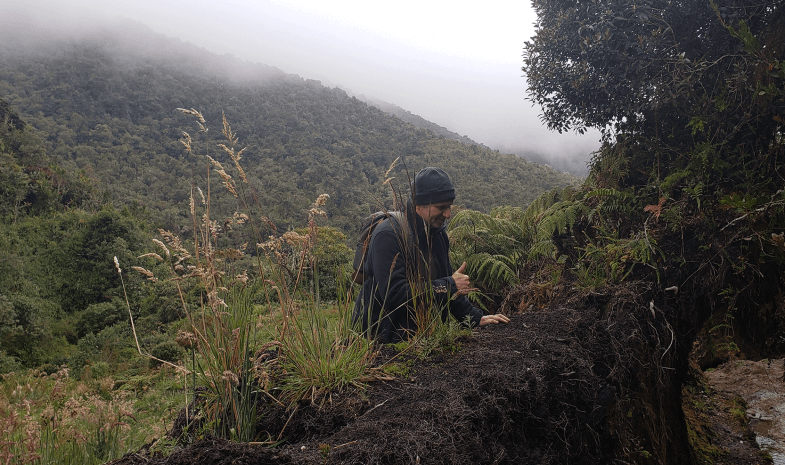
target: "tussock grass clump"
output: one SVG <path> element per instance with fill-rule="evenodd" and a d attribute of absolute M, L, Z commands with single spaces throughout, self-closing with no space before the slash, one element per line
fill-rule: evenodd
<path fill-rule="evenodd" d="M 131 390 L 113 389 L 117 381 L 109 376 L 87 382 L 71 378 L 67 368 L 63 367 L 51 374 L 37 370 L 4 374 L 0 386 L 0 461 L 5 464 L 99 464 L 120 456 L 165 433 L 165 424 L 159 421 L 148 424 L 140 423 L 135 405 L 137 394 Z"/>
<path fill-rule="evenodd" d="M 178 290 L 186 324 L 178 339 L 179 344 L 192 352 L 190 364 L 178 368 L 192 377 L 193 397 L 200 388 L 196 412 L 185 411 L 187 424 L 198 418 L 203 430 L 216 436 L 245 442 L 274 440 L 256 435 L 258 401 L 263 397 L 278 403 L 290 403 L 351 386 L 359 386 L 374 358 L 370 342 L 353 331 L 349 322 L 351 296 L 344 287 L 338 294 L 337 317 L 326 314 L 319 298 L 319 272 L 315 253 L 319 232 L 317 219 L 326 215 L 323 209 L 329 195 L 320 196 L 309 211 L 308 227 L 304 234 L 293 231 L 279 233 L 271 220 L 265 216 L 240 162 L 244 149 L 237 149 L 238 138 L 224 117 L 222 123 L 224 142 L 216 144 L 209 139 L 207 124 L 199 111 L 180 109 L 183 113 L 196 118 L 200 136 L 205 138 L 208 184 L 205 192 L 197 186 L 191 189 L 190 206 L 194 235 L 188 242 L 170 231 L 160 231 L 162 240 L 155 240 L 158 251 L 141 256 L 154 260 Z M 211 219 L 210 206 L 216 193 L 210 188 L 211 171 L 217 172 L 223 186 L 244 210 L 221 222 Z M 248 267 L 247 244 L 239 247 L 221 247 L 225 233 L 248 224 L 256 241 L 255 265 Z M 231 175 L 209 152 L 209 146 L 217 146 L 228 156 L 235 170 Z M 196 303 L 187 297 L 185 282 L 195 281 L 202 294 Z M 190 155 L 200 144 L 184 131 L 181 143 Z M 158 279 L 154 272 L 141 267 L 137 270 L 149 279 Z"/>

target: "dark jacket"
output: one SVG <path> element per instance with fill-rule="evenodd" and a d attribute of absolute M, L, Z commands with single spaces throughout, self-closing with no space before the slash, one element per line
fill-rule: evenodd
<path fill-rule="evenodd" d="M 410 200 L 405 211 L 408 232 L 396 217 L 387 218 L 377 226 L 373 232 L 362 272 L 369 277 L 364 282 L 356 301 L 352 318 L 353 322 L 360 322 L 363 331 L 368 331 L 383 342 L 395 342 L 405 339 L 416 330 L 412 295 L 418 296 L 416 301 L 430 303 L 428 311 L 441 311 L 442 322 L 446 320 L 449 312 L 459 321 L 464 322 L 469 317 L 471 324 L 478 325 L 483 314 L 480 310 L 474 307 L 465 296 L 451 298 L 458 291 L 452 277 L 453 271 L 449 258 L 449 241 L 445 226 L 438 229 L 430 228 L 415 211 Z M 430 284 L 418 282 L 417 275 L 429 278 Z M 415 283 L 414 292 L 411 283 Z"/>

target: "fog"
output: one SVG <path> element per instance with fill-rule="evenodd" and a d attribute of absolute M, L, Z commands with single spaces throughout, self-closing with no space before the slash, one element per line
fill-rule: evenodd
<path fill-rule="evenodd" d="M 230 54 L 245 60 L 267 64 L 307 79 L 319 79 L 323 84 L 392 103 L 437 124 L 500 151 L 524 154 L 536 162 L 547 162 L 559 169 L 583 172 L 591 152 L 599 146 L 598 132 L 560 134 L 548 130 L 539 119 L 540 110 L 526 100 L 526 81 L 521 70 L 523 45 L 534 33 L 534 15 L 527 1 L 517 5 L 507 0 L 489 0 L 461 8 L 457 2 L 403 0 L 385 4 L 363 1 L 320 1 L 230 0 L 219 2 L 172 0 L 103 1 L 69 0 L 29 0 L 13 5 L 0 4 L 0 19 L 31 18 L 69 30 L 78 30 L 119 17 L 137 21 L 166 36 L 176 37 L 218 54 Z"/>

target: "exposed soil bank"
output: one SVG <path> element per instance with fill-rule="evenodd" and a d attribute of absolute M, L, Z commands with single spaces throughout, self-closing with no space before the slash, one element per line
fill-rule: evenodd
<path fill-rule="evenodd" d="M 260 451 L 259 446 L 222 445 L 221 441 L 201 441 L 163 460 L 141 451 L 112 463 L 118 464 L 159 463 L 204 463 L 205 448 L 215 448 L 229 460 L 209 463 L 400 464 L 556 463 L 601 464 L 617 462 L 658 463 L 691 463 L 686 427 L 681 410 L 678 375 L 687 368 L 666 366 L 678 348 L 660 313 L 636 302 L 642 294 L 626 294 L 614 305 L 599 307 L 590 298 L 582 311 L 564 307 L 548 311 L 516 315 L 509 325 L 499 325 L 478 331 L 476 337 L 463 342 L 464 348 L 457 355 L 445 356 L 417 368 L 412 376 L 372 384 L 365 392 L 333 397 L 322 405 L 302 405 L 286 412 L 265 404 L 259 434 L 287 437 L 287 444 L 276 451 Z M 645 311 L 637 312 L 620 302 L 628 302 Z M 621 319 L 616 311 L 627 313 Z"/>
<path fill-rule="evenodd" d="M 618 463 L 655 464 L 766 464 L 745 422 L 738 422 L 736 395 L 703 389 L 698 365 L 689 366 L 690 354 L 717 359 L 718 339 L 700 328 L 713 327 L 713 312 L 724 316 L 726 309 L 716 304 L 718 272 L 709 282 L 690 277 L 691 290 L 667 291 L 672 283 L 656 283 L 649 279 L 584 291 L 558 293 L 552 284 L 531 282 L 510 292 L 500 311 L 512 316 L 511 324 L 479 329 L 475 337 L 462 341 L 463 349 L 454 355 L 444 355 L 415 366 L 412 373 L 389 381 L 374 381 L 363 391 L 340 393 L 285 409 L 262 395 L 257 437 L 286 440 L 275 450 L 256 445 L 242 445 L 207 439 L 177 450 L 166 458 L 142 451 L 112 462 L 116 464 L 226 463 L 371 464 L 599 464 Z M 752 334 L 766 341 L 778 341 L 775 324 L 760 331 L 752 330 L 760 321 L 744 315 L 760 315 L 753 306 L 739 304 L 743 334 Z M 737 341 L 749 352 L 765 345 L 774 354 L 776 344 L 754 345 L 750 338 Z M 779 315 L 780 304 L 770 304 L 771 313 Z M 683 392 L 692 386 L 693 391 L 685 398 Z"/>

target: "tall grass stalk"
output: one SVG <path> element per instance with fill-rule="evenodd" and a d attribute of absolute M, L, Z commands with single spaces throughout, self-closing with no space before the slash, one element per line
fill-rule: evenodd
<path fill-rule="evenodd" d="M 318 293 L 319 275 L 313 251 L 318 240 L 317 217 L 326 216 L 322 209 L 329 196 L 321 195 L 310 210 L 308 232 L 300 235 L 292 230 L 279 235 L 272 222 L 262 214 L 262 207 L 249 183 L 240 161 L 244 150 L 236 148 L 238 138 L 224 116 L 222 123 L 223 143 L 217 144 L 229 158 L 239 182 L 215 159 L 208 154 L 208 181 L 211 169 L 220 176 L 223 187 L 236 198 L 245 212 L 234 214 L 234 223 L 249 223 L 257 240 L 256 285 L 245 285 L 250 278 L 247 273 L 231 273 L 227 257 L 242 257 L 242 250 L 218 251 L 217 242 L 222 229 L 210 217 L 211 190 L 208 182 L 206 197 L 198 187 L 192 191 L 191 210 L 195 232 L 193 253 L 188 252 L 176 235 L 162 231 L 167 244 L 159 243 L 167 255 L 191 329 L 193 345 L 197 353 L 195 371 L 208 392 L 203 409 L 216 434 L 245 441 L 252 440 L 256 418 L 256 393 L 263 391 L 272 397 L 267 380 L 261 380 L 267 368 L 260 366 L 261 352 L 266 348 L 279 346 L 279 363 L 286 369 L 282 385 L 287 393 L 285 400 L 301 399 L 307 395 L 357 384 L 371 363 L 371 351 L 366 341 L 351 331 L 348 324 L 331 322 L 319 308 L 320 299 L 305 284 L 309 269 L 314 281 L 314 291 Z M 260 290 L 274 321 L 281 322 L 272 333 L 273 344 L 260 345 L 262 337 L 256 332 L 252 288 Z M 181 284 L 182 279 L 199 279 L 206 295 L 199 313 L 188 307 Z M 200 134 L 207 134 L 206 122 L 199 112 L 193 109 L 180 111 L 196 118 Z M 184 132 L 183 146 L 192 154 L 195 142 Z M 203 214 L 198 216 L 196 191 L 200 196 Z M 350 311 L 348 303 L 340 311 L 347 316 Z"/>
<path fill-rule="evenodd" d="M 337 318 L 331 318 L 327 312 L 321 310 L 318 297 L 301 289 L 301 278 L 308 267 L 318 284 L 319 272 L 313 253 L 318 240 L 317 218 L 325 215 L 322 208 L 328 197 L 321 195 L 309 211 L 309 225 L 307 234 L 286 233 L 279 239 L 271 239 L 260 246 L 272 266 L 267 281 L 277 292 L 277 305 L 282 321 L 276 336 L 282 347 L 284 370 L 289 374 L 283 381 L 284 401 L 291 402 L 307 398 L 315 401 L 320 394 L 359 385 L 372 365 L 374 353 L 370 341 L 354 331 L 351 324 L 352 296 L 348 289 L 338 290 L 339 300 L 336 305 Z M 276 309 L 274 302 L 269 301 L 270 309 Z M 297 257 L 295 261 L 291 261 L 292 256 Z"/>
<path fill-rule="evenodd" d="M 244 256 L 241 249 L 220 249 L 217 243 L 223 228 L 210 216 L 211 192 L 210 175 L 213 170 L 219 175 L 225 188 L 236 197 L 236 183 L 219 162 L 212 158 L 208 151 L 206 155 L 207 195 L 198 187 L 191 188 L 190 211 L 194 228 L 193 245 L 190 251 L 174 233 L 161 230 L 163 241 L 155 240 L 156 244 L 167 257 L 154 253 L 144 255 L 169 264 L 171 280 L 177 287 L 183 309 L 190 328 L 178 337 L 178 344 L 193 350 L 193 368 L 197 383 L 206 388 L 201 408 L 207 420 L 207 426 L 217 436 L 246 442 L 255 439 L 256 410 L 252 356 L 258 341 L 255 334 L 254 307 L 250 290 L 245 286 L 248 279 L 246 272 L 233 275 L 231 261 Z M 204 293 L 197 308 L 188 304 L 182 284 L 186 280 L 196 280 Z M 207 122 L 199 111 L 179 109 L 183 113 L 196 117 L 200 134 L 208 134 Z M 236 138 L 226 123 L 223 130 L 229 145 L 221 144 L 224 150 L 232 151 Z M 187 152 L 191 155 L 194 142 L 189 134 L 184 132 L 181 141 Z M 237 214 L 222 224 L 242 224 L 248 219 L 245 215 Z M 146 274 L 151 272 L 141 269 Z"/>
<path fill-rule="evenodd" d="M 197 360 L 197 369 L 202 385 L 208 387 L 203 411 L 211 421 L 214 432 L 219 436 L 243 442 L 249 442 L 255 440 L 256 416 L 256 397 L 253 374 L 253 350 L 256 344 L 254 317 L 254 308 L 251 293 L 240 285 L 235 285 L 227 293 L 226 308 L 217 314 L 202 316 L 198 330 L 199 338 L 197 345 L 200 356 Z"/>
<path fill-rule="evenodd" d="M 159 434 L 163 431 L 151 431 L 149 427 L 140 428 L 133 414 L 134 392 L 122 391 L 110 394 L 113 380 L 108 378 L 100 379 L 92 385 L 69 377 L 67 368 L 63 368 L 53 374 L 32 370 L 25 373 L 11 373 L 3 375 L 0 387 L 0 464 L 99 464 L 118 457 L 140 446 L 150 438 L 149 434 Z"/>

